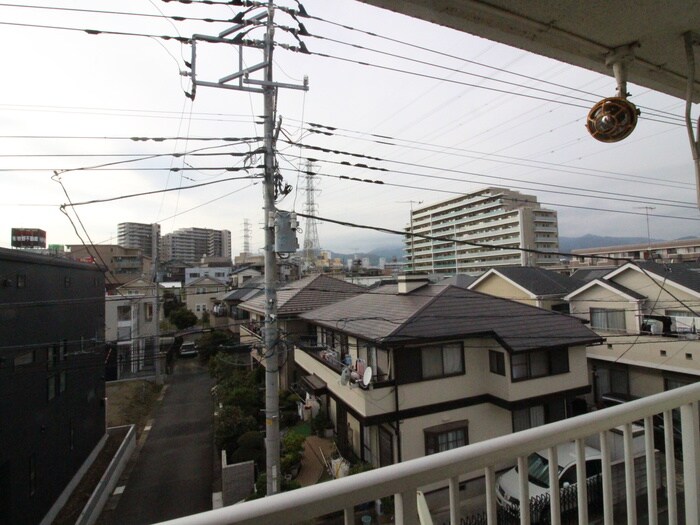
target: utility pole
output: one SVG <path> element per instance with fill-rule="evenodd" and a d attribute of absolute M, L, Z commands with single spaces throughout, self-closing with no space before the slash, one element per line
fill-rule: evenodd
<path fill-rule="evenodd" d="M 266 8 L 262 3 L 236 17 L 237 24 L 214 37 L 203 35 L 193 35 L 191 68 L 192 92 L 186 94 L 191 100 L 195 98 L 197 85 L 263 94 L 264 107 L 264 174 L 263 178 L 264 220 L 264 258 L 265 314 L 263 336 L 263 362 L 266 370 L 265 379 L 265 428 L 267 495 L 279 493 L 281 483 L 279 416 L 279 382 L 280 362 L 278 352 L 279 337 L 277 321 L 277 306 L 276 283 L 277 273 L 276 252 L 286 253 L 285 247 L 276 247 L 275 228 L 284 225 L 284 221 L 278 221 L 279 214 L 275 206 L 276 193 L 275 130 L 275 114 L 277 91 L 279 87 L 308 91 L 308 82 L 306 78 L 303 85 L 277 83 L 273 81 L 274 17 L 275 7 L 272 0 L 268 0 Z M 222 77 L 216 83 L 196 79 L 196 41 L 216 43 L 237 44 L 239 48 L 239 71 Z M 243 63 L 243 47 L 250 47 L 264 50 L 263 62 L 244 68 Z M 265 25 L 265 37 L 262 41 L 245 38 L 252 27 Z M 301 41 L 298 47 L 283 45 L 287 50 L 308 52 Z M 262 70 L 263 80 L 251 79 L 250 75 Z M 289 215 L 287 215 L 286 232 L 295 231 L 295 227 L 289 227 Z M 235 33 L 239 33 L 232 39 L 226 38 Z"/>
<path fill-rule="evenodd" d="M 266 452 L 267 496 L 280 492 L 280 445 L 279 422 L 279 372 L 280 360 L 277 352 L 278 344 L 277 304 L 276 287 L 277 267 L 274 249 L 275 241 L 274 218 L 275 212 L 274 189 L 274 111 L 277 88 L 273 85 L 272 62 L 274 31 L 273 19 L 274 9 L 272 0 L 268 1 L 267 30 L 265 40 L 265 83 L 263 87 L 264 95 L 264 138 L 265 144 L 264 161 L 265 169 L 263 190 L 264 194 L 265 232 L 264 259 L 265 309 L 264 337 L 265 379 L 265 436 Z"/>

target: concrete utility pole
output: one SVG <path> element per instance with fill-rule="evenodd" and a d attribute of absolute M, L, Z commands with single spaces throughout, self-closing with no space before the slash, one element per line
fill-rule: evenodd
<path fill-rule="evenodd" d="M 263 359 L 266 370 L 265 379 L 265 427 L 267 495 L 279 493 L 281 483 L 279 415 L 279 356 L 277 352 L 279 340 L 277 321 L 277 308 L 276 285 L 277 272 L 275 238 L 275 225 L 278 214 L 275 205 L 275 138 L 275 110 L 278 87 L 308 90 L 306 78 L 303 85 L 284 84 L 273 81 L 274 15 L 275 8 L 272 0 L 268 0 L 267 7 L 260 5 L 247 13 L 247 19 L 213 37 L 205 35 L 193 35 L 192 44 L 191 77 L 193 85 L 192 92 L 186 95 L 194 100 L 197 86 L 215 87 L 263 94 L 264 100 L 264 182 L 263 186 L 265 243 L 264 250 L 265 322 L 263 333 Z M 239 43 L 239 71 L 223 77 L 216 82 L 199 81 L 196 76 L 196 44 L 198 40 L 208 42 Z M 247 33 L 251 25 L 263 25 L 267 28 L 262 42 L 245 38 L 230 40 L 228 36 L 241 31 Z M 263 50 L 264 56 L 262 63 L 243 68 L 243 47 L 250 47 Z M 262 70 L 263 80 L 252 79 L 249 75 Z M 307 52 L 301 43 L 299 48 L 287 48 Z M 266 10 L 254 12 L 258 8 Z M 229 83 L 237 80 L 237 84 Z"/>
<path fill-rule="evenodd" d="M 264 194 L 265 230 L 264 264 L 265 304 L 264 343 L 265 375 L 265 427 L 267 494 L 271 495 L 280 492 L 280 445 L 279 422 L 279 370 L 277 308 L 276 284 L 277 272 L 276 256 L 274 251 L 275 239 L 274 221 L 275 217 L 274 186 L 274 111 L 277 88 L 273 85 L 272 59 L 274 36 L 274 27 L 273 23 L 274 11 L 272 0 L 268 1 L 267 29 L 265 40 L 265 57 L 264 112 L 265 169 L 263 190 Z"/>

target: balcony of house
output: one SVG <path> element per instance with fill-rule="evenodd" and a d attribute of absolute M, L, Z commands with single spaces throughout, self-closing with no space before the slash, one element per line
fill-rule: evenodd
<path fill-rule="evenodd" d="M 383 374 L 373 374 L 365 385 L 362 376 L 350 361 L 342 362 L 339 353 L 326 347 L 315 346 L 312 341 L 298 343 L 295 347 L 294 356 L 295 363 L 310 375 L 314 375 L 326 384 L 327 388 L 333 397 L 340 398 L 359 414 L 365 417 L 379 416 L 391 412 L 394 406 L 394 399 L 392 395 L 393 382 L 389 382 Z"/>
<path fill-rule="evenodd" d="M 262 326 L 261 322 L 248 320 L 239 325 L 241 341 L 243 343 L 253 343 L 262 341 L 263 336 L 262 331 Z"/>
<path fill-rule="evenodd" d="M 367 511 L 367 504 L 386 497 L 393 497 L 393 524 L 418 525 L 430 514 L 440 523 L 607 523 L 679 523 L 698 524 L 700 520 L 700 433 L 698 410 L 700 382 L 610 408 L 504 436 L 455 448 L 416 459 L 284 493 L 169 521 L 168 525 L 217 525 L 222 524 L 255 525 L 262 523 L 291 525 L 336 513 L 336 522 L 351 525 L 362 515 L 371 516 L 371 523 L 377 523 L 375 511 Z M 475 473 L 483 478 L 483 498 L 470 497 L 460 488 L 460 480 Z M 429 508 L 422 494 L 425 488 L 437 484 L 446 485 L 446 495 L 440 508 Z M 682 459 L 674 458 L 674 410 L 679 413 Z M 568 466 L 564 469 L 545 468 L 536 483 L 531 482 L 535 464 L 546 466 L 551 463 Z M 655 417 L 663 421 L 658 443 L 654 434 Z M 512 482 L 506 491 L 505 473 Z M 517 469 L 502 469 L 504 465 L 517 465 Z M 665 452 L 657 451 L 661 441 Z M 571 452 L 562 458 L 561 450 Z"/>

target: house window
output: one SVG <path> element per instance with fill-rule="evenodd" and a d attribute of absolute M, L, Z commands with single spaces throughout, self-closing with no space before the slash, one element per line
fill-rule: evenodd
<path fill-rule="evenodd" d="M 19 288 L 25 288 L 26 286 L 26 275 L 24 274 L 17 274 L 16 279 L 16 287 Z"/>
<path fill-rule="evenodd" d="M 66 390 L 66 371 L 61 371 L 59 375 L 59 393 L 64 393 Z"/>
<path fill-rule="evenodd" d="M 464 364 L 462 343 L 452 343 L 448 344 L 431 346 L 421 348 L 421 367 L 423 379 L 430 379 L 460 374 L 464 372 Z"/>
<path fill-rule="evenodd" d="M 623 366 L 612 366 L 598 361 L 594 367 L 594 377 L 595 401 L 598 402 L 602 395 L 610 393 L 629 394 L 629 380 L 627 367 Z"/>
<path fill-rule="evenodd" d="M 380 467 L 388 466 L 394 463 L 393 438 L 392 433 L 380 425 L 379 430 L 379 459 Z"/>
<path fill-rule="evenodd" d="M 14 357 L 14 366 L 17 367 L 25 366 L 33 364 L 35 361 L 35 352 L 32 350 L 28 351 L 25 351 L 19 354 Z"/>
<path fill-rule="evenodd" d="M 149 322 L 153 320 L 153 317 L 154 307 L 152 303 L 146 303 L 145 306 L 145 320 Z"/>
<path fill-rule="evenodd" d="M 623 332 L 626 330 L 625 317 L 625 311 L 621 310 L 594 308 L 590 308 L 590 314 L 591 326 L 592 328 L 604 331 L 616 331 Z"/>
<path fill-rule="evenodd" d="M 505 355 L 501 352 L 489 350 L 489 355 L 490 371 L 495 374 L 505 376 Z"/>
<path fill-rule="evenodd" d="M 71 277 L 69 276 L 65 276 L 64 279 L 64 287 L 68 288 L 69 287 L 71 286 Z"/>
<path fill-rule="evenodd" d="M 131 319 L 131 307 L 127 305 L 125 306 L 119 306 L 117 307 L 117 311 L 118 321 L 130 321 Z"/>
<path fill-rule="evenodd" d="M 468 444 L 468 421 L 464 420 L 460 421 L 441 425 L 424 429 L 425 447 L 425 454 L 428 455 L 464 446 Z"/>
<path fill-rule="evenodd" d="M 545 350 L 524 353 L 520 353 L 511 355 L 511 370 L 512 380 L 517 381 L 565 373 L 569 371 L 568 348 L 561 349 Z"/>
<path fill-rule="evenodd" d="M 539 426 L 564 419 L 566 416 L 566 400 L 561 399 L 557 399 L 540 404 L 522 408 L 512 411 L 513 425 L 513 431 L 515 432 Z"/>

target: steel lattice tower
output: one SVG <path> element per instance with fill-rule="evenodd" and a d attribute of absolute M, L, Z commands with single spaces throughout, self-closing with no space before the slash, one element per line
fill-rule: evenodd
<path fill-rule="evenodd" d="M 243 251 L 246 255 L 250 254 L 251 234 L 251 229 L 250 222 L 248 218 L 244 218 L 243 225 Z"/>
<path fill-rule="evenodd" d="M 314 187 L 317 180 L 313 171 L 313 163 L 308 160 L 306 171 L 304 175 L 305 181 L 305 185 L 306 199 L 304 207 L 304 211 L 307 216 L 312 216 L 306 218 L 303 249 L 304 249 L 304 266 L 308 269 L 314 269 L 316 266 L 316 261 L 320 253 L 320 245 L 317 227 L 317 221 L 313 217 L 317 216 L 318 210 L 315 200 L 315 193 L 321 191 Z"/>

